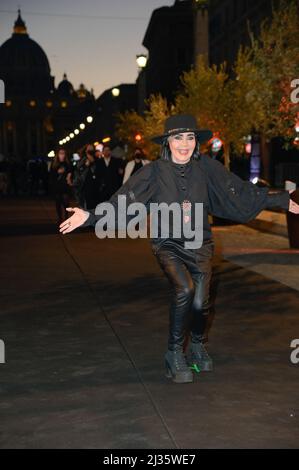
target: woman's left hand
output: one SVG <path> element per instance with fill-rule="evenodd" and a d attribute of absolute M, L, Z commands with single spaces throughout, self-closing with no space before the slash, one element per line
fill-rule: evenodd
<path fill-rule="evenodd" d="M 295 214 L 299 214 L 299 203 L 298 205 L 295 201 L 294 202 L 291 198 L 289 204 L 289 208 L 288 210 L 293 213 Z M 290 195 L 291 193 L 295 191 L 293 190 L 289 190 Z"/>
<path fill-rule="evenodd" d="M 295 214 L 299 214 L 299 204 L 298 204 L 291 199 L 290 198 L 289 208 L 288 210 L 293 213 Z"/>

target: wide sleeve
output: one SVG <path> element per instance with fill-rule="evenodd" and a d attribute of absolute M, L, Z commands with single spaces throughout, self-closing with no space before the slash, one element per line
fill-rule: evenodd
<path fill-rule="evenodd" d="M 208 194 L 210 213 L 216 216 L 244 223 L 253 219 L 263 210 L 269 208 L 277 208 L 288 209 L 290 197 L 288 191 L 282 191 L 270 194 L 268 188 L 261 188 L 248 181 L 244 181 L 236 175 L 227 170 L 220 162 L 213 160 L 207 156 L 201 155 L 201 166 L 206 176 L 208 190 Z"/>
<path fill-rule="evenodd" d="M 116 213 L 117 213 L 120 195 L 122 198 L 126 197 L 126 209 L 130 203 L 143 203 L 146 207 L 148 214 L 149 210 L 149 207 L 154 191 L 153 166 L 154 162 L 141 168 L 128 179 L 111 197 L 107 202 L 113 205 Z M 85 223 L 81 226 L 96 226 L 97 221 L 101 219 L 104 215 L 97 215 L 96 212 L 98 212 L 102 203 L 99 203 L 96 208 L 89 211 L 89 216 Z M 130 216 L 126 219 L 129 220 Z"/>

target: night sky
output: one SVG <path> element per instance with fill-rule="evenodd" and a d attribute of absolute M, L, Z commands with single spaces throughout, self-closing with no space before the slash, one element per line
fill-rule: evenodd
<path fill-rule="evenodd" d="M 41 46 L 47 55 L 50 64 L 51 74 L 55 76 L 55 86 L 57 86 L 65 72 L 76 89 L 82 81 L 88 89 L 93 88 L 96 97 L 106 89 L 121 83 L 134 83 L 137 77 L 136 54 L 145 53 L 146 49 L 141 45 L 152 11 L 156 8 L 173 5 L 175 0 L 53 0 L 49 1 L 35 0 L 23 0 L 15 4 L 9 0 L 0 0 L 0 44 L 11 37 L 13 26 L 17 16 L 17 8 L 21 8 L 22 17 L 26 24 L 29 36 Z"/>

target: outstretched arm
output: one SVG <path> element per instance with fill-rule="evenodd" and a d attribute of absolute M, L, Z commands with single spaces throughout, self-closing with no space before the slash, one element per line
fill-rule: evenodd
<path fill-rule="evenodd" d="M 127 205 L 134 202 L 141 202 L 147 205 L 151 199 L 154 188 L 152 177 L 152 163 L 139 169 L 136 173 L 131 176 L 129 180 L 114 193 L 108 202 L 114 206 L 116 214 L 117 213 L 118 203 L 118 196 L 126 196 L 126 203 Z M 81 226 L 83 227 L 88 226 L 95 226 L 98 220 L 105 216 L 101 214 L 97 214 L 97 208 L 88 211 L 78 208 L 66 208 L 70 212 L 73 210 L 74 214 L 60 225 L 60 231 L 64 234 L 72 231 Z M 97 207 L 101 205 L 100 203 Z"/>
<path fill-rule="evenodd" d="M 65 234 L 71 232 L 85 223 L 89 216 L 89 212 L 83 210 L 83 209 L 77 207 L 71 208 L 73 207 L 69 207 L 65 209 L 69 212 L 74 212 L 74 214 L 69 218 L 60 224 L 59 231 L 63 234 Z"/>
<path fill-rule="evenodd" d="M 281 191 L 269 194 L 269 188 L 261 188 L 248 181 L 243 181 L 236 175 L 228 170 L 220 163 L 202 154 L 200 163 L 207 179 L 208 190 L 209 198 L 210 212 L 214 215 L 244 223 L 254 219 L 263 209 L 278 207 L 298 214 L 299 205 L 290 199 L 290 195 L 288 191 Z"/>

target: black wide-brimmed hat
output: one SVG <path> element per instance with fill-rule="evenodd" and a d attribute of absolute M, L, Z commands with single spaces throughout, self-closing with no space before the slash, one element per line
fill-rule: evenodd
<path fill-rule="evenodd" d="M 162 144 L 164 141 L 164 139 L 172 135 L 185 132 L 194 132 L 199 143 L 202 143 L 206 141 L 211 139 L 213 135 L 212 131 L 205 129 L 198 129 L 196 120 L 193 115 L 181 114 L 170 116 L 170 117 L 166 119 L 164 127 L 164 134 L 157 136 L 150 137 L 152 141 L 158 144 Z"/>

